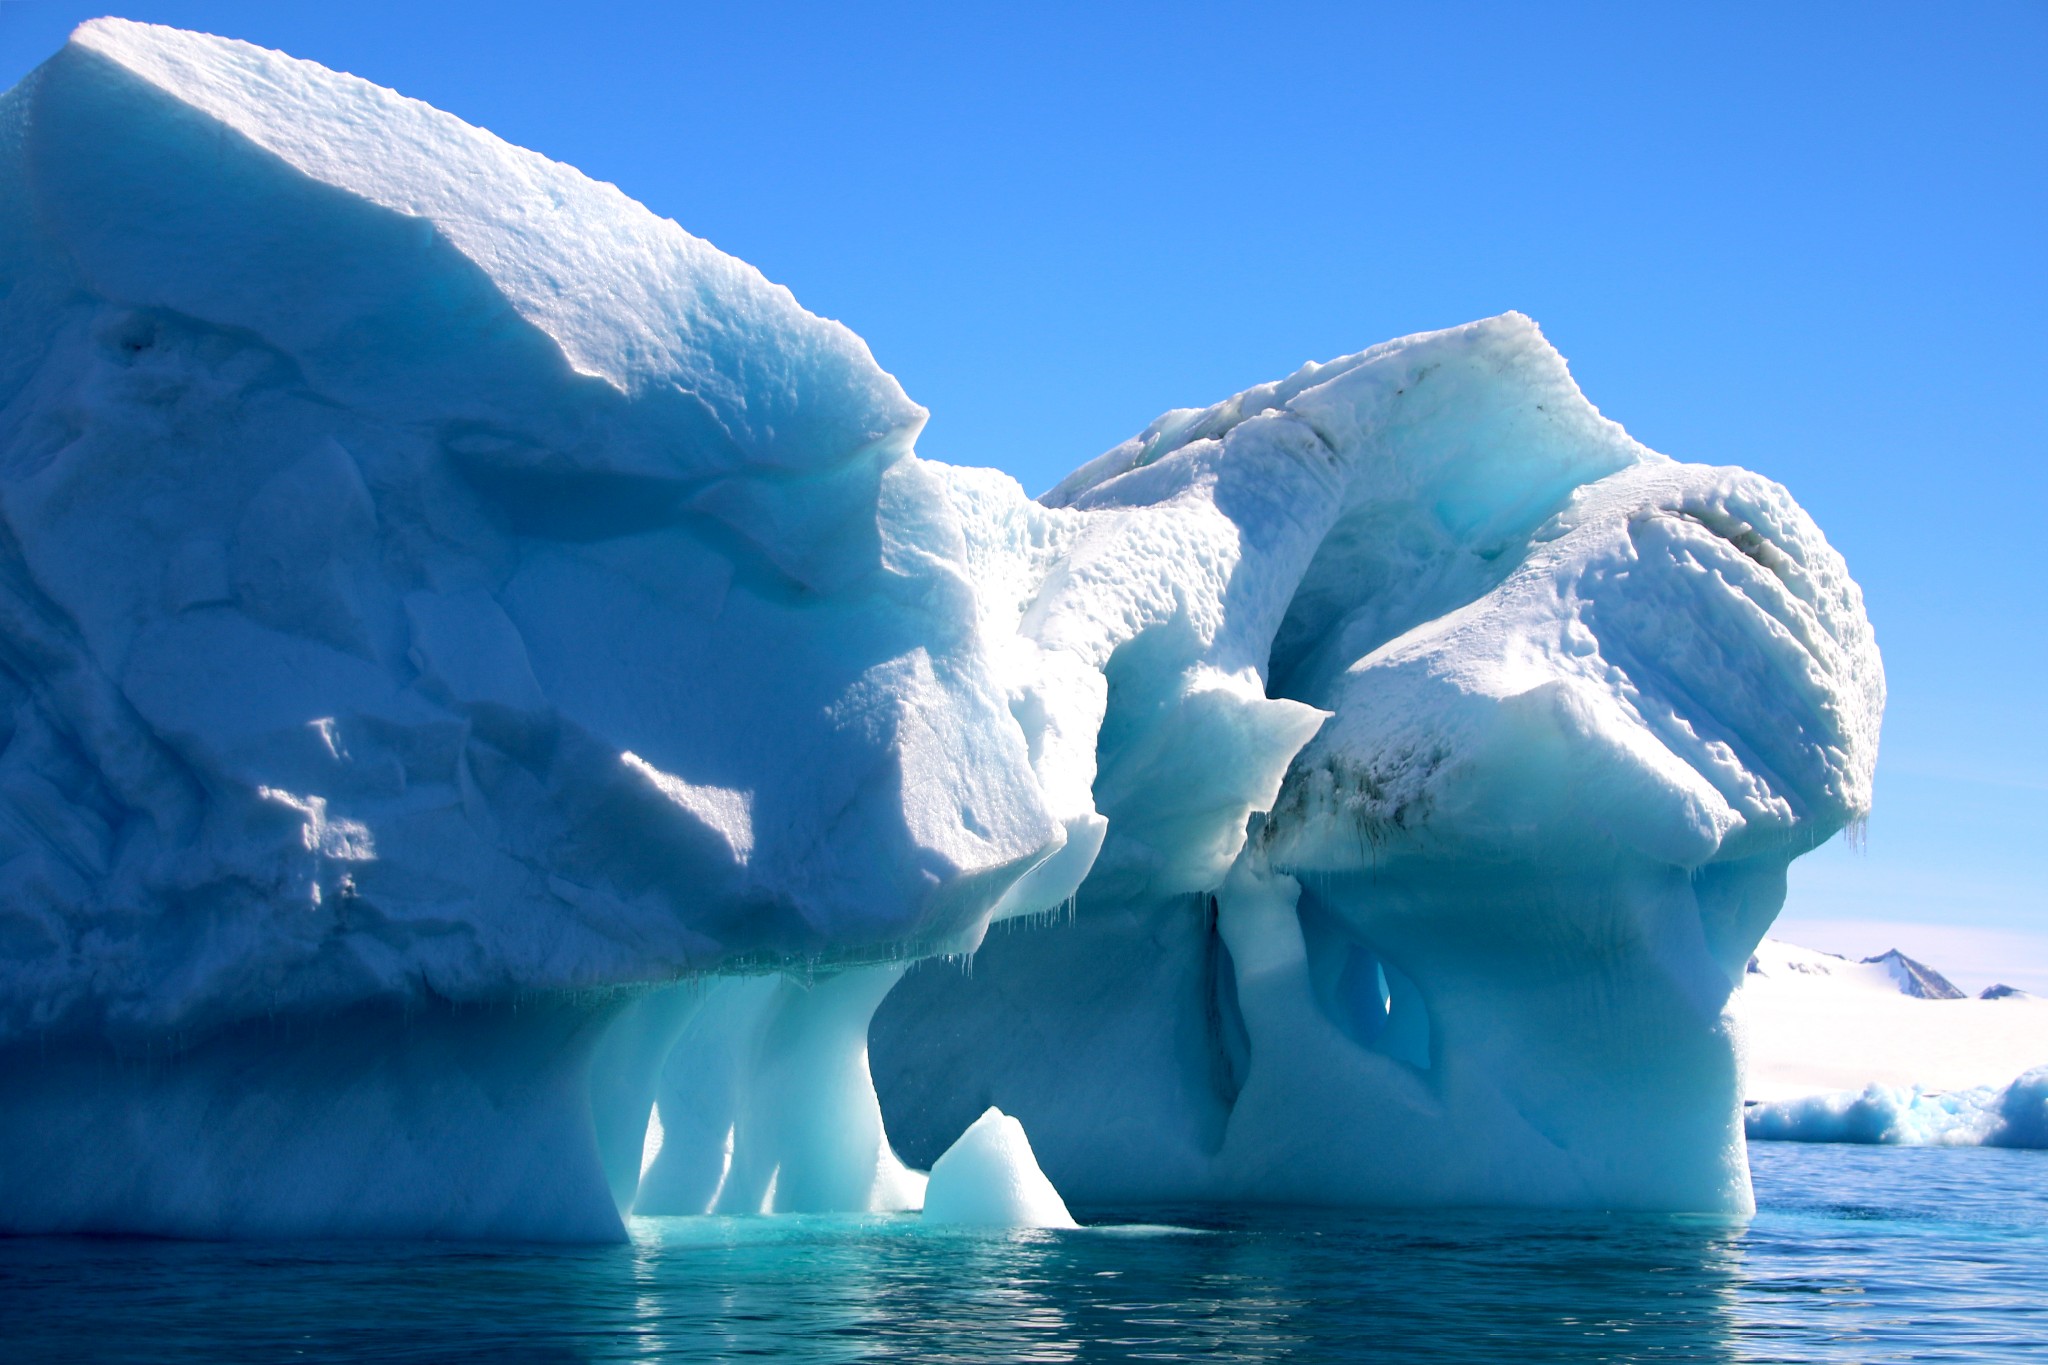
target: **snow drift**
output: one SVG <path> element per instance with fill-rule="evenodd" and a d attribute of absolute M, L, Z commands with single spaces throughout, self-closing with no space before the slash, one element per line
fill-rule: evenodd
<path fill-rule="evenodd" d="M 245 44 L 103 19 L 0 101 L 0 1094 L 0 1229 L 617 1236 L 618 1213 L 918 1207 L 929 1163 L 996 1104 L 1032 1134 L 983 1133 L 981 1208 L 1035 1156 L 1067 1197 L 1499 1202 L 1730 1209 L 1748 1204 L 1728 993 L 1782 900 L 1785 863 L 1867 809 L 1884 683 L 1856 585 L 1786 492 L 1754 474 L 1671 462 L 1596 413 L 1532 322 L 1516 314 L 1390 343 L 1158 422 L 1034 502 L 1006 476 L 918 460 L 919 409 L 849 331 L 622 194 L 391 91 Z"/>

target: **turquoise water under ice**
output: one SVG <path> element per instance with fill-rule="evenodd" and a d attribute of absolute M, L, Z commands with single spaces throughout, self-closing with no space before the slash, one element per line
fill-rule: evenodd
<path fill-rule="evenodd" d="M 1986 1361 L 2048 1359 L 2048 1152 L 1757 1144 L 1752 1154 L 1761 1212 L 1749 1225 L 1642 1217 L 1148 1210 L 1076 1232 L 997 1237 L 925 1233 L 909 1218 L 641 1219 L 623 1247 L 555 1248 L 416 1244 L 212 1244 L 72 1239 L 0 1240 L 0 1358 L 13 1361 L 466 1360 L 562 1362 L 645 1360 L 955 1361 L 1268 1360 L 1445 1361 Z"/>

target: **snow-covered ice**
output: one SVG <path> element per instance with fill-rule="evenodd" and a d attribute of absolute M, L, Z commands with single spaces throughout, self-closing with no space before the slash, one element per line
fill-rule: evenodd
<path fill-rule="evenodd" d="M 1008 476 L 917 458 L 923 414 L 849 330 L 612 188 L 370 83 L 233 41 L 102 19 L 0 101 L 0 1098 L 0 1230 L 616 1237 L 620 1213 L 913 1208 L 1023 1181 L 1033 1209 L 1110 1197 L 1746 1208 L 1733 986 L 1783 900 L 1785 864 L 1867 810 L 1884 690 L 1879 656 L 1846 566 L 1782 488 L 1746 471 L 1672 462 L 1597 413 L 1532 321 L 1516 313 L 1391 342 L 1160 420 L 1034 501 Z M 931 1162 L 973 1125 L 956 1193 Z"/>

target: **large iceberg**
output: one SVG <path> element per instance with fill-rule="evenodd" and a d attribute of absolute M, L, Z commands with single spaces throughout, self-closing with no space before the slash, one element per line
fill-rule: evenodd
<path fill-rule="evenodd" d="M 1738 1210 L 1749 1204 L 1730 990 L 1783 899 L 1785 865 L 1867 809 L 1884 681 L 1857 589 L 1812 522 L 1767 479 L 1657 456 L 1596 412 L 1531 321 L 1515 314 L 1389 343 L 1157 422 L 1034 502 L 1007 476 L 918 459 L 923 414 L 852 333 L 616 190 L 370 83 L 233 41 L 101 19 L 0 101 L 0 1132 L 0 1231 L 614 1237 L 621 1212 L 915 1209 L 929 1164 L 1000 1105 L 946 1182 L 948 1206 L 1051 1209 L 1030 1155 L 1068 1198 L 1564 1204 Z"/>
<path fill-rule="evenodd" d="M 1644 449 L 1592 409 L 1529 321 L 1513 316 L 1380 346 L 1196 412 L 1175 412 L 1056 488 L 1033 519 L 1070 527 L 1017 617 L 1032 648 L 1092 649 L 1108 682 L 1093 789 L 1110 831 L 1070 925 L 992 934 L 968 972 L 923 966 L 883 1004 L 874 1041 L 884 1112 L 901 1151 L 919 1160 L 989 1102 L 1022 1119 L 1049 1174 L 1071 1200 L 1199 1198 L 1740 1208 L 1749 1202 L 1730 990 L 1783 899 L 1786 864 L 1866 809 L 1882 699 L 1882 673 L 1856 588 L 1815 528 L 1778 486 L 1739 470 L 1678 464 Z M 1147 565 L 1187 565 L 1136 605 Z"/>

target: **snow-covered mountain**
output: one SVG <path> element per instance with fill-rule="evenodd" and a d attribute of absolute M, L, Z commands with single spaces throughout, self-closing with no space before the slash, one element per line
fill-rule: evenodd
<path fill-rule="evenodd" d="M 1752 956 L 1732 1006 L 1743 1027 L 1749 1132 L 1752 1137 L 1850 1141 L 1935 1142 L 2004 1141 L 2018 1146 L 2048 1143 L 2048 1125 L 2032 1112 L 2048 1094 L 2048 1050 L 2048 1001 L 2009 987 L 1994 987 L 1971 999 L 1934 969 L 1894 950 L 1860 962 L 1766 938 Z"/>

